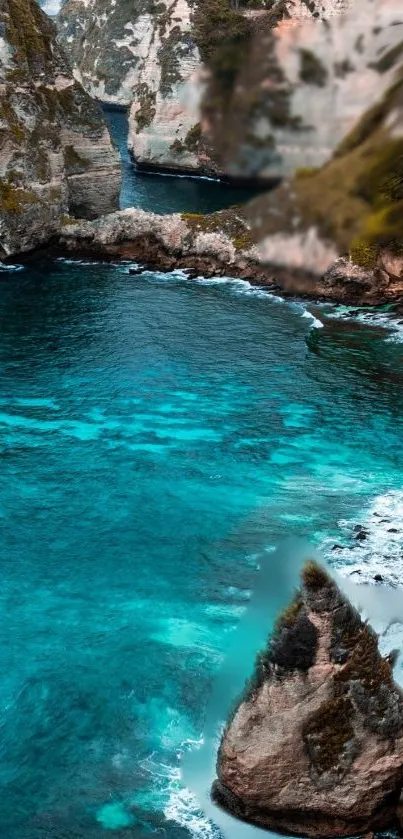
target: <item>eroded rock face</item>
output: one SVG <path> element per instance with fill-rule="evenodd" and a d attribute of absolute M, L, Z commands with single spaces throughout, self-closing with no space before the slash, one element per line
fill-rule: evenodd
<path fill-rule="evenodd" d="M 120 172 L 119 156 L 113 146 L 100 109 L 72 76 L 64 52 L 57 42 L 55 27 L 33 0 L 3 0 L 0 10 L 1 33 L 0 42 L 0 256 L 4 257 L 34 248 L 58 233 L 64 216 L 68 214 L 85 218 L 93 218 L 118 207 Z"/>
<path fill-rule="evenodd" d="M 308 270 L 303 258 L 313 246 L 309 237 L 301 245 L 301 250 L 297 250 L 293 235 L 288 240 L 285 234 L 281 260 L 276 265 L 262 260 L 260 250 L 253 243 L 247 214 L 240 207 L 217 212 L 208 216 L 189 214 L 159 215 L 136 209 L 126 209 L 95 220 L 65 224 L 58 239 L 62 253 L 99 258 L 122 258 L 136 261 L 145 267 L 166 270 L 181 268 L 189 270 L 189 276 L 222 276 L 237 277 L 266 286 L 285 295 L 301 295 L 357 305 L 369 305 L 400 301 L 403 293 L 403 258 L 398 258 L 386 250 L 379 253 L 378 266 L 370 270 L 361 269 L 345 258 L 335 260 L 324 275 L 320 271 Z M 291 257 L 297 256 L 296 265 Z"/>
<path fill-rule="evenodd" d="M 349 17 L 337 39 L 334 33 L 339 30 L 329 23 L 347 7 L 347 0 L 277 0 L 270 11 L 241 9 L 239 15 L 232 11 L 227 0 L 175 0 L 167 4 L 141 0 L 131 3 L 114 0 L 65 0 L 58 18 L 60 38 L 69 55 L 76 76 L 92 95 L 106 102 L 130 106 L 129 147 L 137 163 L 145 167 L 212 174 L 223 173 L 239 178 L 277 178 L 314 159 L 316 165 L 324 160 L 343 133 L 347 119 L 339 126 L 343 111 L 334 108 L 347 94 L 341 83 L 328 76 L 322 62 L 334 52 L 335 78 L 349 78 L 349 90 L 356 91 L 357 83 L 350 75 L 363 68 L 390 34 L 368 46 L 369 21 L 345 39 L 352 23 Z M 313 137 L 321 123 L 324 105 L 338 128 L 338 134 L 331 127 L 324 138 L 322 128 L 316 147 Z M 352 42 L 366 33 L 356 69 L 346 58 Z M 343 110 L 353 121 L 365 108 L 365 102 L 358 104 L 347 100 Z M 375 76 L 380 90 L 379 73 L 370 71 L 368 83 L 373 85 Z M 319 146 L 326 142 L 326 150 L 318 154 Z"/>
<path fill-rule="evenodd" d="M 323 3 L 319 19 L 307 15 L 303 3 L 279 4 L 256 19 L 249 51 L 240 70 L 232 95 L 216 110 L 210 109 L 212 137 L 225 170 L 235 176 L 241 174 L 264 178 L 290 174 L 303 167 L 319 167 L 330 159 L 337 146 L 376 99 L 380 98 L 392 82 L 403 53 L 403 12 L 400 0 L 352 0 L 344 3 Z"/>
<path fill-rule="evenodd" d="M 333 580 L 314 563 L 308 563 L 303 572 L 301 589 L 291 606 L 283 613 L 268 647 L 258 659 L 254 676 L 224 733 L 219 752 L 217 766 L 218 779 L 213 786 L 213 796 L 218 803 L 240 818 L 274 830 L 311 836 L 331 836 L 348 835 L 394 824 L 403 778 L 403 694 L 394 682 L 390 662 L 379 655 L 376 635 L 341 594 Z"/>
<path fill-rule="evenodd" d="M 131 106 L 128 145 L 137 163 L 146 167 L 175 170 L 188 170 L 211 174 L 217 172 L 208 143 L 202 136 L 201 123 L 201 102 L 204 91 L 203 68 L 191 21 L 192 9 L 188 0 L 174 0 L 168 4 L 144 0 L 129 3 L 115 0 L 66 0 L 58 17 L 60 39 L 68 54 L 76 76 L 92 96 L 109 103 Z"/>

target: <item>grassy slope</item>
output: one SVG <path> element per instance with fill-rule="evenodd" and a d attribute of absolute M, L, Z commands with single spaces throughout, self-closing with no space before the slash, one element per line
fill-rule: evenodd
<path fill-rule="evenodd" d="M 261 196 L 249 206 L 248 214 L 257 240 L 273 233 L 308 229 L 313 223 L 324 238 L 335 242 L 341 254 L 350 252 L 354 261 L 369 268 L 374 264 L 379 249 L 386 246 L 395 253 L 403 252 L 403 73 L 401 69 L 397 80 L 381 101 L 366 113 L 351 133 L 342 143 L 330 161 L 319 170 L 300 170 L 292 180 L 269 195 Z"/>

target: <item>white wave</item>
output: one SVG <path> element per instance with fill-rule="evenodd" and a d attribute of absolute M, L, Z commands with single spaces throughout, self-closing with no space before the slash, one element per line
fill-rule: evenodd
<path fill-rule="evenodd" d="M 89 260 L 78 258 L 57 257 L 55 261 L 67 265 L 84 266 L 107 265 L 111 265 L 110 261 L 93 259 Z"/>
<path fill-rule="evenodd" d="M 403 340 L 403 319 L 390 312 L 377 310 L 376 308 L 371 309 L 361 308 L 350 306 L 336 305 L 326 312 L 326 319 L 343 320 L 354 322 L 373 327 L 383 329 L 392 333 L 386 340 L 390 342 L 396 342 L 401 343 Z"/>
<path fill-rule="evenodd" d="M 223 285 L 228 285 L 235 293 L 249 296 L 253 296 L 267 299 L 274 302 L 283 303 L 285 299 L 273 293 L 268 289 L 258 285 L 251 284 L 248 280 L 227 276 L 205 278 L 201 275 L 195 278 L 192 282 L 196 282 L 205 285 L 216 286 Z"/>
<path fill-rule="evenodd" d="M 384 581 L 394 586 L 403 585 L 403 490 L 392 490 L 375 498 L 359 520 L 343 520 L 339 522 L 340 532 L 340 546 L 332 550 L 335 539 L 326 539 L 322 547 L 332 566 L 345 576 L 350 576 L 358 582 L 374 582 L 375 575 L 381 575 Z M 357 538 L 360 526 L 365 538 Z"/>
<path fill-rule="evenodd" d="M 14 272 L 21 271 L 25 269 L 25 266 L 20 264 L 9 264 L 1 263 L 0 261 L 0 271 L 8 273 L 9 272 Z"/>
<path fill-rule="evenodd" d="M 137 175 L 142 175 L 172 178 L 208 181 L 217 183 L 226 186 L 219 177 L 197 175 L 197 174 L 184 173 L 166 172 L 155 170 L 139 169 L 134 163 L 134 168 Z"/>
<path fill-rule="evenodd" d="M 173 770 L 171 779 L 169 799 L 164 811 L 165 819 L 173 821 L 190 832 L 194 839 L 217 839 L 219 832 L 215 826 L 202 812 L 196 798 L 191 791 L 181 784 L 181 775 L 180 770 Z"/>
<path fill-rule="evenodd" d="M 324 325 L 322 321 L 320 320 L 307 309 L 305 309 L 302 315 L 302 317 L 306 318 L 311 320 L 311 324 L 312 328 L 323 328 Z"/>

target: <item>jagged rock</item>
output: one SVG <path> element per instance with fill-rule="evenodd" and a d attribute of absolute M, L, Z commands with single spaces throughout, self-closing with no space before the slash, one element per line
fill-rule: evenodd
<path fill-rule="evenodd" d="M 403 778 L 403 694 L 394 682 L 390 660 L 382 658 L 378 650 L 377 636 L 339 591 L 334 581 L 316 563 L 310 562 L 303 569 L 301 590 L 280 618 L 267 648 L 258 659 L 254 675 L 225 730 L 218 753 L 217 779 L 213 787 L 213 799 L 237 817 L 273 830 L 310 836 L 342 836 L 388 827 L 394 824 Z"/>
<path fill-rule="evenodd" d="M 29 250 L 47 241 L 58 233 L 64 216 L 68 214 L 88 218 L 93 218 L 118 206 L 120 167 L 118 155 L 113 146 L 100 109 L 72 76 L 64 52 L 58 44 L 54 25 L 40 9 L 35 0 L 3 0 L 0 9 L 1 35 L 0 40 L 0 258 Z"/>

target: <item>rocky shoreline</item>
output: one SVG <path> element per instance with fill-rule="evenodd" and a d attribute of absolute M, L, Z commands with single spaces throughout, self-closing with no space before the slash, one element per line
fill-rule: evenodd
<path fill-rule="evenodd" d="M 386 251 L 380 254 L 375 270 L 365 270 L 353 264 L 344 256 L 336 259 L 323 274 L 305 271 L 287 262 L 287 240 L 284 241 L 284 264 L 264 261 L 256 245 L 252 244 L 247 223 L 239 211 L 222 211 L 210 216 L 175 214 L 162 216 L 135 209 L 127 209 L 90 221 L 71 222 L 65 225 L 58 239 L 51 247 L 52 254 L 79 258 L 131 260 L 143 268 L 167 271 L 181 269 L 189 272 L 189 277 L 229 276 L 246 280 L 252 284 L 264 286 L 283 295 L 355 305 L 367 305 L 374 306 L 392 302 L 397 303 L 403 300 L 403 258 L 391 257 Z"/>

